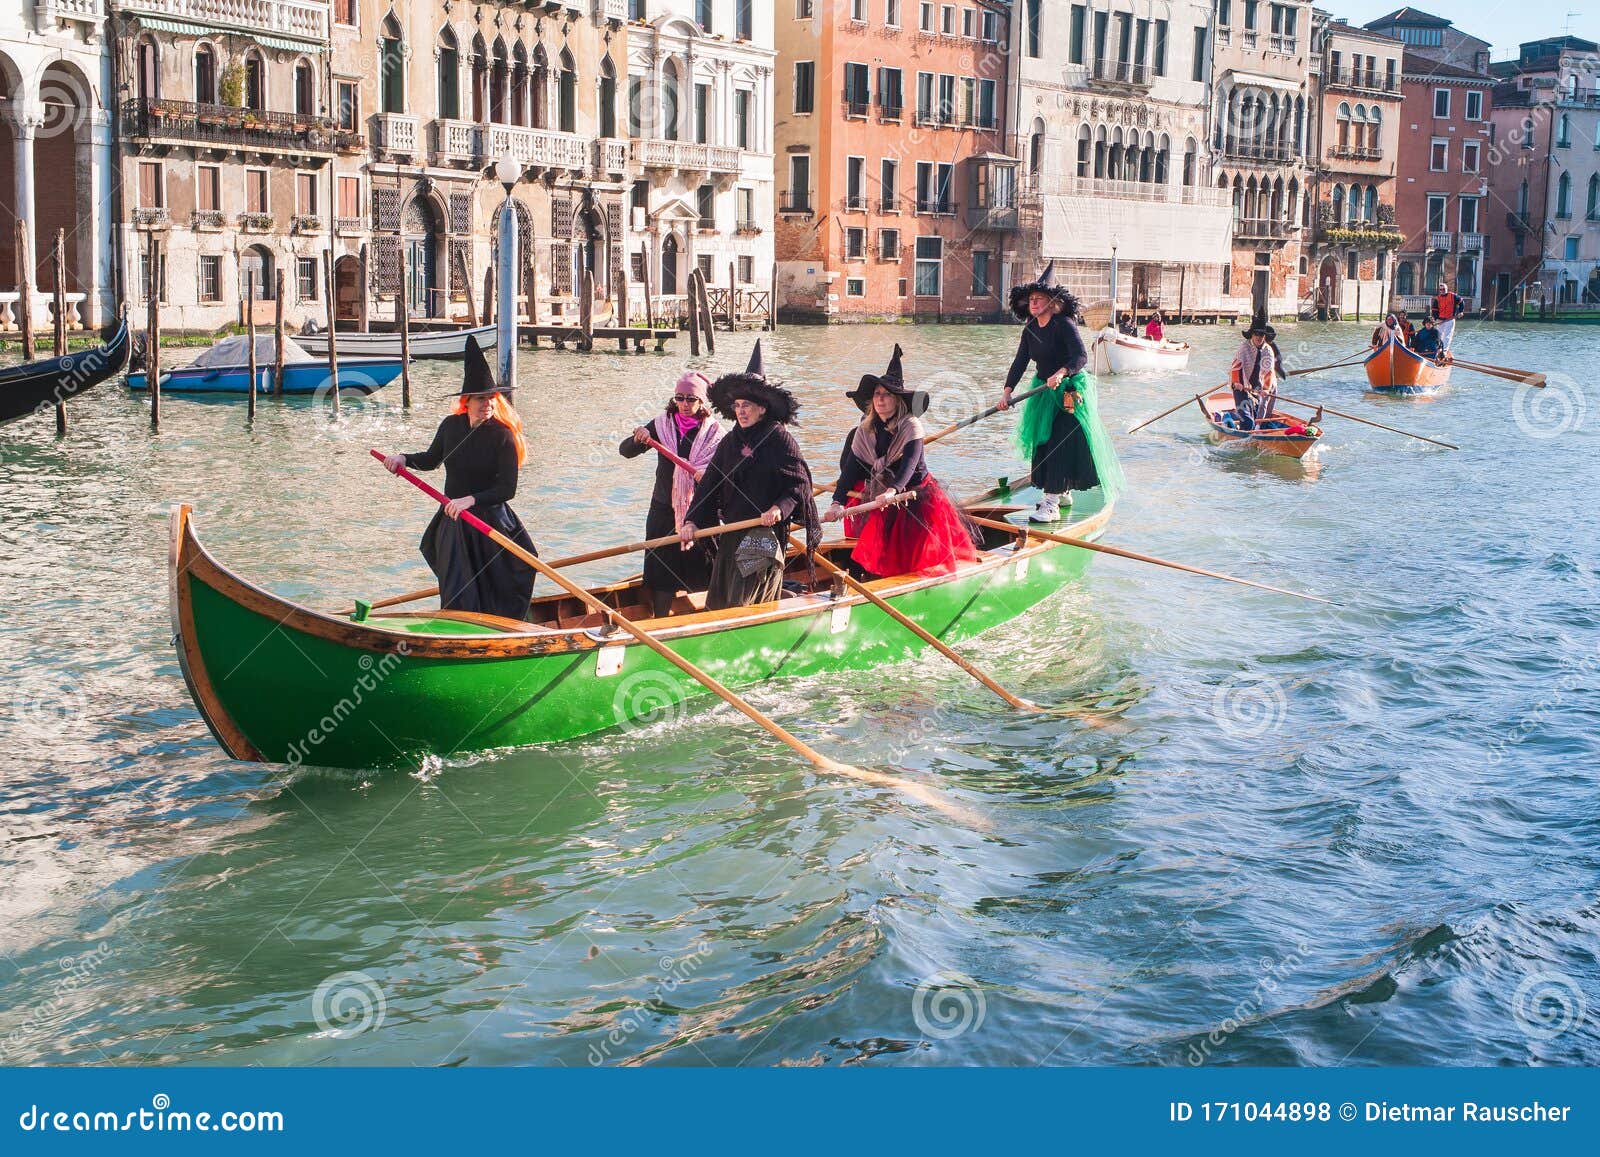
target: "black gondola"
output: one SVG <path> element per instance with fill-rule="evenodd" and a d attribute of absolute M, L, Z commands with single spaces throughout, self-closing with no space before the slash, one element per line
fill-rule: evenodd
<path fill-rule="evenodd" d="M 124 316 L 100 346 L 94 349 L 0 369 L 0 426 L 74 397 L 121 372 L 127 364 L 131 343 L 127 320 Z"/>

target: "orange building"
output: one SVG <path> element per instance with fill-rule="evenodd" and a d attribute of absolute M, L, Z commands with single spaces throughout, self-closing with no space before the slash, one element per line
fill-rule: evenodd
<path fill-rule="evenodd" d="M 1003 267 L 1017 233 L 1017 160 L 1002 153 L 1009 9 L 1000 2 L 935 3 L 910 0 L 845 0 L 836 6 L 813 0 L 779 0 L 775 39 L 779 57 L 774 110 L 775 180 L 779 192 L 774 235 L 779 311 L 792 320 L 864 321 L 888 318 L 989 319 L 1004 309 Z"/>

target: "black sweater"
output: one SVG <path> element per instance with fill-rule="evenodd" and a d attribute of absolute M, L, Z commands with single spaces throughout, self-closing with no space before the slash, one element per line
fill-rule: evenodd
<path fill-rule="evenodd" d="M 791 433 L 782 425 L 768 419 L 748 428 L 735 425 L 725 433 L 696 489 L 685 518 L 698 528 L 756 518 L 776 505 L 783 525 L 795 520 L 807 526 L 815 522 L 811 474 Z"/>
<path fill-rule="evenodd" d="M 664 456 L 658 454 L 651 503 L 670 506 L 674 471 L 677 466 Z M 687 461 L 695 440 L 703 429 L 703 421 L 686 435 L 680 435 L 675 446 L 669 440 L 662 443 Z M 645 453 L 655 454 L 653 448 L 646 444 L 641 444 L 631 434 L 618 445 L 621 456 L 631 459 Z M 645 425 L 652 437 L 656 437 L 656 431 L 653 423 Z"/>
<path fill-rule="evenodd" d="M 440 423 L 431 445 L 425 452 L 404 454 L 406 466 L 416 470 L 430 471 L 443 465 L 445 469 L 443 492 L 450 499 L 472 496 L 478 507 L 509 502 L 517 490 L 518 466 L 515 440 L 510 428 L 492 418 L 473 428 L 467 414 L 451 414 Z"/>
<path fill-rule="evenodd" d="M 1006 378 L 1004 389 L 1013 389 L 1021 379 L 1030 360 L 1034 362 L 1037 376 L 1046 380 L 1058 370 L 1065 369 L 1069 378 L 1088 363 L 1088 354 L 1075 324 L 1063 315 L 1057 314 L 1042 328 L 1032 318 L 1025 324 L 1018 348 Z"/>
<path fill-rule="evenodd" d="M 923 439 L 915 439 L 907 443 L 900 458 L 889 464 L 891 474 L 886 484 L 897 492 L 902 492 L 922 482 L 928 477 Z M 833 502 L 842 504 L 850 491 L 864 481 L 868 475 L 868 466 L 858 458 L 851 448 L 856 434 L 853 430 L 845 439 L 840 461 L 840 478 L 833 495 Z M 892 441 L 892 433 L 874 416 L 873 423 L 876 455 L 880 457 L 887 452 Z"/>

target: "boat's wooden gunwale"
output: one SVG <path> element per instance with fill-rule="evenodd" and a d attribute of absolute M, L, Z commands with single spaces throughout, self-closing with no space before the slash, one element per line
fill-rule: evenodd
<path fill-rule="evenodd" d="M 1208 425 L 1214 433 L 1229 441 L 1251 445 L 1262 452 L 1302 459 L 1316 444 L 1321 435 L 1309 437 L 1280 430 L 1262 430 L 1242 431 L 1228 428 L 1220 420 L 1219 413 L 1233 411 L 1232 394 L 1214 393 L 1196 401 Z M 1219 403 L 1216 409 L 1206 403 Z"/>
<path fill-rule="evenodd" d="M 402 653 L 409 658 L 462 659 L 511 659 L 587 651 L 604 647 L 640 645 L 630 639 L 598 636 L 588 627 L 530 629 L 522 632 L 479 636 L 447 635 L 388 630 L 332 616 L 282 599 L 229 571 L 204 548 L 194 531 L 189 505 L 174 508 L 172 526 L 174 627 L 192 691 L 201 703 L 216 703 L 196 647 L 188 579 L 206 584 L 226 599 L 289 628 L 349 648 L 381 654 Z M 813 594 L 763 604 L 676 616 L 674 621 L 650 620 L 651 633 L 665 641 L 715 633 L 736 628 L 831 612 L 834 608 L 867 603 L 861 595 L 832 596 Z M 1020 559 L 1063 548 L 1046 540 L 1030 540 L 1026 548 L 1005 547 L 983 553 L 978 562 L 947 575 L 886 577 L 866 584 L 880 596 L 891 599 L 958 579 L 997 570 Z M 1109 506 L 1066 527 L 1062 532 L 1089 539 L 1101 532 L 1112 514 Z M 233 749 L 220 733 L 223 746 Z"/>
<path fill-rule="evenodd" d="M 1447 384 L 1450 374 L 1450 365 L 1437 363 L 1396 341 L 1391 340 L 1372 351 L 1363 362 L 1369 385 L 1374 392 L 1411 394 L 1429 392 Z"/>

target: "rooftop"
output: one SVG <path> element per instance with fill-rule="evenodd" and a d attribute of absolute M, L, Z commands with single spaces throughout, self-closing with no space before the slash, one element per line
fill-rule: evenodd
<path fill-rule="evenodd" d="M 1452 26 L 1452 22 L 1432 14 L 1410 7 L 1404 7 L 1387 15 L 1369 22 L 1364 26 L 1370 30 L 1385 25 L 1403 24 L 1415 27 L 1429 27 L 1446 28 Z"/>
<path fill-rule="evenodd" d="M 1426 55 L 1408 49 L 1403 53 L 1402 72 L 1407 79 L 1441 79 L 1474 80 L 1488 82 L 1492 79 L 1488 74 L 1479 73 L 1467 68 L 1440 62 Z M 1491 63 L 1491 69 L 1498 67 Z"/>

